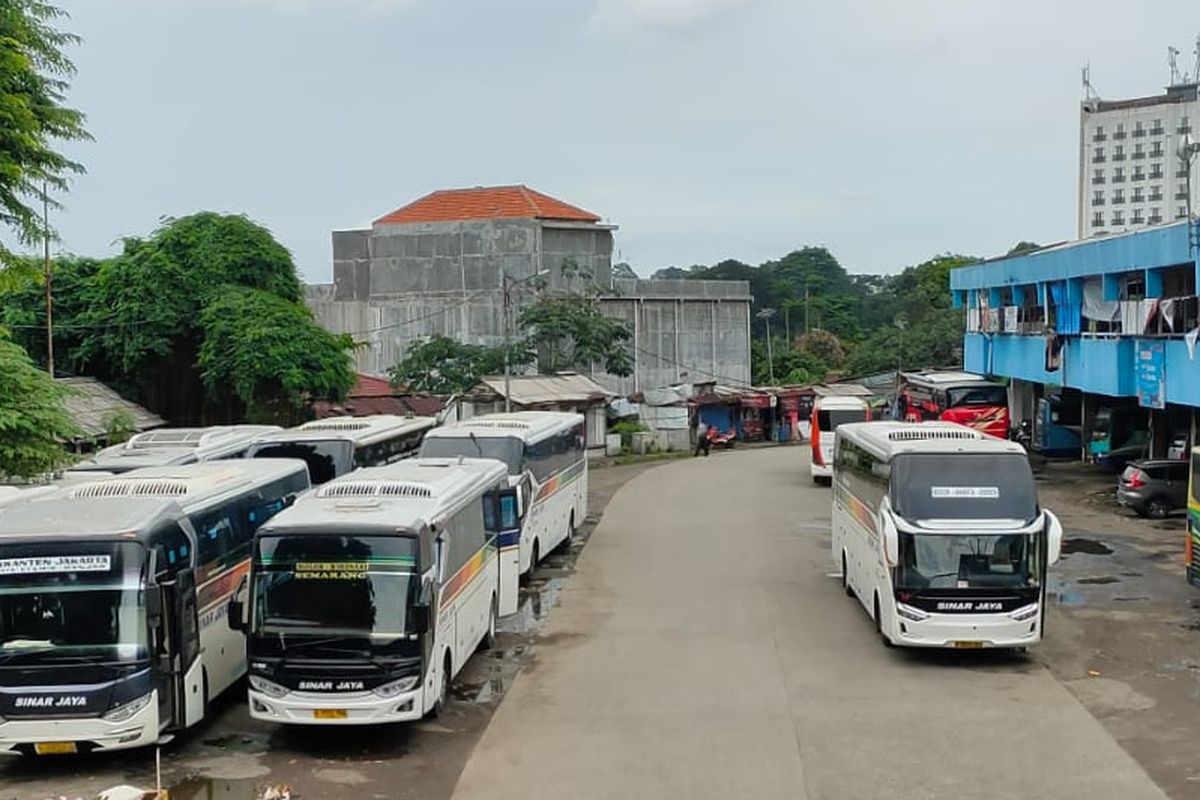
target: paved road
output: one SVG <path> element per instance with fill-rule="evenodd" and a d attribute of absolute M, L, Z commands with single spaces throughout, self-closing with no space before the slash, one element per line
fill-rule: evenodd
<path fill-rule="evenodd" d="M 1065 688 L 1033 661 L 995 654 L 915 653 L 880 646 L 860 605 L 844 596 L 831 572 L 828 550 L 829 490 L 811 487 L 797 447 L 718 455 L 648 472 L 622 489 L 613 500 L 544 630 L 531 662 L 513 684 L 470 759 L 454 793 L 456 800 L 567 798 L 951 798 L 1163 798 L 1160 790 Z"/>

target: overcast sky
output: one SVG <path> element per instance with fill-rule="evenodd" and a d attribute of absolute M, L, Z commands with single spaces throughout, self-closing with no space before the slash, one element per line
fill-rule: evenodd
<path fill-rule="evenodd" d="M 1180 47 L 1190 68 L 1200 12 L 1195 0 L 1137 6 L 1106 0 L 971 2 L 955 0 L 307 0 L 76 0 L 67 26 L 86 40 L 73 54 L 79 71 L 69 100 L 85 112 L 96 141 L 68 148 L 86 166 L 55 221 L 70 252 L 112 254 L 120 236 L 149 233 L 160 217 L 206 209 L 245 213 L 269 227 L 292 251 L 306 280 L 329 280 L 331 230 L 353 228 L 437 188 L 521 182 L 599 214 L 618 226 L 617 249 L 640 273 L 733 257 L 756 264 L 807 244 L 826 245 L 850 272 L 892 272 L 945 250 L 991 256 L 1024 239 L 1047 243 L 1075 236 L 1080 66 L 1090 59 L 1094 84 L 1105 98 L 1156 93 L 1167 81 L 1166 45 Z"/>

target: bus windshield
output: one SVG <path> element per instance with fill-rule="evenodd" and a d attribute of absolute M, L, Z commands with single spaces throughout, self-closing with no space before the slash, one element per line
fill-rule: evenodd
<path fill-rule="evenodd" d="M 266 650 L 274 643 L 280 650 L 311 637 L 343 637 L 387 645 L 414 632 L 409 612 L 419 593 L 418 542 L 413 536 L 360 536 L 332 533 L 328 535 L 272 535 L 259 538 L 254 559 L 254 590 L 251 632 Z"/>
<path fill-rule="evenodd" d="M 60 657 L 135 660 L 148 657 L 148 632 L 141 573 L 145 550 L 136 543 L 73 543 L 53 546 L 44 544 L 0 545 L 0 663 L 13 660 L 52 661 Z"/>
<path fill-rule="evenodd" d="M 1039 513 L 1033 477 L 1027 458 L 1020 454 L 942 453 L 918 454 L 901 454 L 894 459 L 891 473 L 892 509 L 906 520 L 968 520 L 1001 519 L 1032 521 Z"/>
<path fill-rule="evenodd" d="M 1001 385 L 981 385 L 977 386 L 955 388 L 949 389 L 947 393 L 947 407 L 976 406 L 1007 406 L 1007 388 Z"/>
<path fill-rule="evenodd" d="M 351 471 L 353 459 L 353 447 L 350 442 L 338 440 L 312 440 L 314 441 L 266 442 L 251 447 L 247 457 L 256 458 L 286 458 L 303 460 L 307 463 L 311 485 L 322 484 Z"/>
<path fill-rule="evenodd" d="M 865 408 L 863 409 L 850 409 L 832 410 L 818 409 L 818 424 L 819 430 L 825 433 L 833 432 L 841 424 L 866 421 L 867 417 Z"/>
<path fill-rule="evenodd" d="M 900 532 L 899 537 L 899 563 L 896 576 L 896 588 L 909 590 L 934 589 L 1011 589 L 1038 585 L 1040 577 L 1039 560 L 1040 534 L 977 535 L 915 534 Z"/>
<path fill-rule="evenodd" d="M 505 464 L 509 475 L 521 475 L 524 446 L 522 439 L 514 437 L 476 436 L 456 436 L 429 436 L 424 439 L 419 453 L 420 457 L 433 457 L 438 458 L 464 456 L 470 458 L 488 458 L 498 460 Z"/>

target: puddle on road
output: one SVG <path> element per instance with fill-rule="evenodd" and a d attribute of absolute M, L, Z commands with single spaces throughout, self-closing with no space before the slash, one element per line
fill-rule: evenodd
<path fill-rule="evenodd" d="M 173 786 L 169 787 L 169 797 L 173 800 L 256 800 L 260 795 L 259 788 L 254 780 L 233 780 L 193 777 Z"/>
<path fill-rule="evenodd" d="M 1062 546 L 1062 554 L 1108 555 L 1112 554 L 1113 550 L 1105 544 L 1097 540 L 1080 537 L 1072 537 L 1064 540 Z"/>
<path fill-rule="evenodd" d="M 1119 583 L 1121 579 L 1111 576 L 1100 576 L 1098 577 L 1088 577 L 1078 579 L 1077 583 L 1087 585 L 1101 585 Z"/>

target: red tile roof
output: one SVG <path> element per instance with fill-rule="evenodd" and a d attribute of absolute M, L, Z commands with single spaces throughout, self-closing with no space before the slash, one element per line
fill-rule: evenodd
<path fill-rule="evenodd" d="M 352 398 L 381 397 L 390 397 L 403 393 L 399 390 L 393 388 L 387 379 L 375 377 L 370 375 L 359 373 L 354 387 L 348 392 L 348 396 Z"/>
<path fill-rule="evenodd" d="M 593 222 L 599 222 L 601 218 L 597 215 L 519 184 L 518 186 L 484 187 L 435 191 L 376 220 L 375 225 L 457 221 L 475 219 L 508 218 L 525 218 Z"/>

